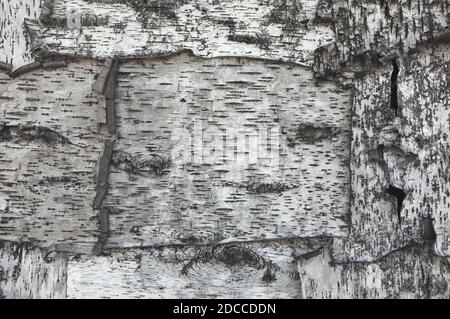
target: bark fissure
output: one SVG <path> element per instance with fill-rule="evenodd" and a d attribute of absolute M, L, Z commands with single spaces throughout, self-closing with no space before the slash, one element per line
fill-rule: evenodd
<path fill-rule="evenodd" d="M 398 62 L 395 58 L 392 61 L 393 72 L 392 70 L 390 82 L 391 80 L 390 104 L 391 108 L 395 111 L 395 116 L 398 116 L 398 111 L 399 113 L 398 106 L 399 108 L 398 101 L 398 79 L 399 69 Z"/>
<path fill-rule="evenodd" d="M 426 242 L 434 243 L 436 240 L 436 233 L 434 229 L 432 216 L 431 218 L 430 214 L 422 219 L 423 229 L 423 237 Z"/>
<path fill-rule="evenodd" d="M 401 214 L 402 209 L 403 205 L 403 202 L 406 196 L 406 195 L 403 189 L 398 188 L 392 185 L 390 185 L 388 189 L 387 188 L 386 193 L 396 198 L 396 211 L 398 219 L 399 224 L 401 224 L 401 219 L 402 221 Z"/>

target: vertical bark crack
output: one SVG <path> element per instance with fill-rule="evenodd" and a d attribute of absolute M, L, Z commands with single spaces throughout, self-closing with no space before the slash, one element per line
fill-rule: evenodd
<path fill-rule="evenodd" d="M 395 112 L 395 116 L 398 116 L 398 84 L 397 79 L 398 81 L 399 68 L 398 63 L 396 59 L 393 59 L 392 62 L 393 70 L 391 74 L 391 80 L 390 78 L 391 86 L 391 90 L 390 103 L 391 107 Z"/>
<path fill-rule="evenodd" d="M 404 199 L 406 195 L 404 191 L 401 189 L 391 185 L 390 186 L 386 191 L 386 193 L 390 195 L 395 197 L 397 200 L 397 206 L 396 204 L 397 210 L 397 214 L 399 222 L 400 224 L 401 222 L 401 212 L 403 204 Z"/>
<path fill-rule="evenodd" d="M 424 217 L 422 221 L 423 233 L 423 239 L 428 242 L 435 242 L 436 240 L 436 234 L 434 229 L 432 217 L 429 215 L 425 217 Z"/>

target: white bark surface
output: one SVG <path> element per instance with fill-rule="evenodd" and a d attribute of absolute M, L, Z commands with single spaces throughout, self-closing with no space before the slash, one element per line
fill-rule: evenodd
<path fill-rule="evenodd" d="M 0 214 L 2 221 L 0 236 L 2 240 L 16 241 L 24 237 L 45 247 L 62 242 L 95 242 L 98 223 L 92 204 L 94 198 L 99 159 L 103 150 L 103 137 L 97 133 L 97 111 L 99 103 L 99 95 L 92 91 L 90 84 L 94 83 L 94 76 L 101 68 L 101 63 L 86 60 L 56 69 L 38 69 L 12 79 L 4 73 L 0 75 L 0 112 L 2 116 L 0 154 L 1 158 L 0 177 Z"/>
<path fill-rule="evenodd" d="M 7 298 L 193 298 L 244 297 L 265 298 L 448 298 L 450 244 L 449 195 L 449 91 L 450 61 L 449 4 L 447 0 L 422 1 L 278 0 L 145 0 L 0 0 L 0 285 L 0 296 Z"/>
<path fill-rule="evenodd" d="M 171 58 L 154 60 L 138 60 L 121 64 L 116 92 L 117 126 L 117 139 L 114 149 L 108 192 L 103 203 L 112 209 L 110 216 L 110 243 L 115 247 L 134 245 L 224 242 L 328 235 L 343 236 L 347 235 L 348 181 L 349 112 L 342 106 L 349 102 L 349 91 L 342 91 L 330 82 L 317 87 L 308 87 L 314 81 L 311 70 L 286 64 L 271 63 L 239 58 L 202 59 L 185 53 Z M 336 92 L 342 92 L 336 99 Z"/>
<path fill-rule="evenodd" d="M 34 60 L 31 53 L 30 41 L 27 37 L 26 29 L 24 23 L 25 19 L 37 20 L 41 13 L 40 10 L 40 0 L 0 0 L 0 36 L 0 69 L 2 65 L 11 68 L 15 69 Z"/>
<path fill-rule="evenodd" d="M 186 246 L 174 248 L 158 248 L 109 250 L 104 256 L 69 258 L 68 268 L 67 297 L 72 298 L 247 298 L 251 296 L 255 298 L 297 298 L 300 293 L 300 283 L 294 260 L 295 256 L 319 248 L 321 243 L 315 240 L 271 242 L 248 244 L 235 244 L 216 246 Z"/>
<path fill-rule="evenodd" d="M 87 2 L 83 0 L 54 0 L 54 12 L 49 23 L 50 28 L 43 28 L 35 23 L 29 23 L 43 52 L 102 58 L 114 56 L 152 56 L 165 55 L 185 49 L 191 49 L 196 55 L 204 57 L 236 56 L 261 58 L 311 64 L 315 48 L 333 41 L 334 36 L 330 27 L 313 22 L 316 11 L 317 0 L 300 1 L 296 0 L 283 1 L 250 0 L 244 1 L 236 0 L 221 2 L 212 0 L 202 1 L 179 0 L 159 1 L 126 1 L 102 0 Z"/>

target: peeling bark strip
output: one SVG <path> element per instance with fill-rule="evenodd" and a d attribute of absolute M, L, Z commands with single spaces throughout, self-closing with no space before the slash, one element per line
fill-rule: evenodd
<path fill-rule="evenodd" d="M 93 89 L 100 94 L 104 94 L 105 90 L 109 77 L 110 72 L 114 62 L 113 59 L 109 58 L 105 60 L 104 65 L 97 77 L 97 78 L 93 85 Z"/>
<path fill-rule="evenodd" d="M 13 72 L 10 73 L 10 76 L 13 78 L 17 77 L 21 75 L 38 69 L 42 67 L 42 66 L 41 62 L 34 62 L 23 66 L 19 68 Z"/>
<path fill-rule="evenodd" d="M 110 140 L 106 140 L 105 143 L 103 155 L 100 159 L 99 164 L 99 170 L 97 178 L 96 195 L 94 199 L 93 208 L 98 210 L 102 205 L 103 200 L 106 194 L 108 187 L 108 181 L 111 161 L 112 157 L 113 149 L 113 142 Z"/>
<path fill-rule="evenodd" d="M 108 134 L 115 134 L 116 130 L 115 119 L 116 115 L 115 108 L 115 94 L 117 77 L 118 65 L 118 59 L 106 59 L 103 67 L 94 84 L 93 85 L 93 89 L 100 94 L 104 94 L 105 100 L 105 107 L 106 117 L 99 116 L 99 124 L 106 124 L 108 129 Z M 101 109 L 100 112 L 104 112 Z M 102 120 L 105 119 L 106 121 Z"/>
<path fill-rule="evenodd" d="M 12 77 L 10 78 L 15 78 L 26 73 L 28 73 L 37 70 L 41 68 L 48 69 L 52 69 L 59 68 L 67 66 L 68 62 L 64 60 L 60 60 L 62 61 L 39 61 L 28 64 L 21 67 L 10 73 L 8 74 Z"/>
<path fill-rule="evenodd" d="M 115 96 L 118 66 L 118 59 L 114 59 L 112 63 L 111 67 L 106 84 L 105 90 L 106 110 L 106 120 L 109 134 L 115 134 L 116 130 L 116 119 L 115 100 Z"/>

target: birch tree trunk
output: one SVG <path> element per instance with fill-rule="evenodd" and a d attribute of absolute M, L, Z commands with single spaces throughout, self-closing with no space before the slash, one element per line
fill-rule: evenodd
<path fill-rule="evenodd" d="M 337 0 L 138 0 L 0 0 L 0 297 L 9 298 L 450 298 L 450 251 L 450 63 L 449 2 L 445 0 Z"/>

